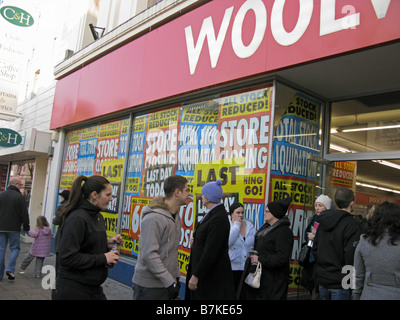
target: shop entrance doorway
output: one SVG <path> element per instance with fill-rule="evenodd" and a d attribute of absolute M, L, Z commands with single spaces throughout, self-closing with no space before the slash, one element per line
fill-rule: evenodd
<path fill-rule="evenodd" d="M 388 201 L 396 203 L 400 205 L 400 182 L 398 178 L 400 173 L 400 165 L 397 164 L 398 160 L 382 160 L 378 159 L 368 160 L 358 160 L 330 161 L 317 157 L 311 157 L 309 160 L 316 166 L 317 176 L 317 181 L 311 177 L 306 181 L 303 196 L 304 199 L 313 199 L 304 204 L 304 209 L 289 212 L 289 217 L 293 225 L 293 231 L 295 235 L 295 245 L 300 249 L 307 241 L 307 228 L 316 212 L 314 205 L 317 197 L 322 194 L 329 196 L 332 200 L 332 208 L 336 208 L 334 197 L 336 191 L 341 188 L 347 188 L 352 189 L 355 195 L 355 207 L 352 213 L 355 219 L 362 224 L 365 224 L 369 213 L 374 206 L 384 201 Z M 304 275 L 303 268 L 299 267 L 293 273 L 292 295 L 296 291 L 296 299 L 310 299 L 311 295 L 303 286 Z M 301 215 L 296 211 L 302 211 Z"/>
<path fill-rule="evenodd" d="M 321 184 L 316 186 L 316 197 L 319 194 L 325 194 L 329 196 L 334 200 L 334 195 L 337 189 L 342 188 L 349 188 L 354 191 L 356 198 L 356 206 L 353 214 L 361 220 L 365 219 L 370 209 L 375 205 L 385 201 L 390 201 L 400 204 L 400 182 L 398 178 L 400 174 L 400 165 L 394 161 L 375 159 L 373 160 L 339 161 L 327 162 L 319 164 L 321 177 L 319 184 Z"/>

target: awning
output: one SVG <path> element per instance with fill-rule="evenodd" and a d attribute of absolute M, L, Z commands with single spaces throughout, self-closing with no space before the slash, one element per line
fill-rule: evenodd
<path fill-rule="evenodd" d="M 38 156 L 48 155 L 51 147 L 51 133 L 40 131 L 34 128 L 32 128 L 18 133 L 22 136 L 22 142 L 18 146 L 9 148 L 0 148 L 0 164 L 7 164 L 11 161 L 20 160 L 32 159 Z"/>

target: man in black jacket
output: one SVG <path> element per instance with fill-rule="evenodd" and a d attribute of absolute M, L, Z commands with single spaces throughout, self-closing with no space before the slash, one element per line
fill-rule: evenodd
<path fill-rule="evenodd" d="M 347 289 L 343 288 L 342 281 L 346 273 L 342 273 L 343 267 L 347 265 L 352 266 L 354 261 L 354 256 L 355 250 L 361 235 L 361 225 L 356 221 L 351 213 L 353 211 L 355 203 L 355 196 L 351 189 L 342 188 L 337 190 L 335 194 L 335 200 L 338 210 L 328 210 L 320 214 L 319 219 L 319 224 L 315 238 L 312 251 L 316 259 L 316 264 L 315 273 L 316 281 L 319 285 L 320 296 L 322 300 L 351 300 L 351 289 Z"/>
<path fill-rule="evenodd" d="M 228 250 L 228 245 L 230 226 L 226 210 L 222 201 L 223 193 L 221 180 L 205 183 L 202 189 L 201 199 L 203 206 L 207 208 L 207 212 L 200 221 L 195 224 L 189 264 L 187 273 L 186 284 L 187 284 L 185 298 L 187 300 L 235 300 L 235 293 L 233 275 Z"/>
<path fill-rule="evenodd" d="M 8 243 L 9 240 L 10 244 L 10 254 L 6 274 L 9 280 L 14 280 L 15 278 L 14 272 L 15 272 L 16 261 L 19 255 L 20 249 L 20 238 L 21 224 L 25 232 L 30 230 L 28 210 L 25 199 L 19 189 L 22 186 L 20 178 L 10 178 L 7 190 L 0 193 L 0 281 L 3 278 L 5 269 L 5 254 Z"/>

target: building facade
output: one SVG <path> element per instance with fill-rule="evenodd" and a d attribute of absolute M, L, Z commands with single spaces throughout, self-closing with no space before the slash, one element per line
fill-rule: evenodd
<path fill-rule="evenodd" d="M 286 3 L 282 1 L 239 0 L 235 1 L 163 1 L 154 7 L 158 20 L 137 22 L 133 19 L 109 33 L 72 59 L 56 67 L 57 85 L 50 128 L 62 132 L 64 149 L 58 189 L 68 189 L 77 174 L 102 174 L 112 182 L 115 198 L 109 209 L 116 213 L 104 213 L 110 236 L 117 231 L 124 236 L 123 259 L 110 273 L 112 277 L 130 285 L 140 240 L 140 211 L 154 196 L 162 195 L 163 181 L 170 174 L 181 174 L 189 179 L 194 197 L 180 212 L 183 221 L 179 257 L 181 273 L 185 277 L 190 250 L 189 238 L 194 225 L 204 213 L 199 197 L 203 183 L 220 178 L 224 183 L 224 202 L 227 209 L 235 200 L 245 204 L 245 217 L 259 228 L 263 222 L 263 211 L 267 202 L 289 195 L 294 199 L 288 213 L 295 239 L 292 255 L 291 290 L 296 290 L 300 278 L 296 258 L 304 238 L 304 228 L 312 215 L 315 198 L 322 192 L 332 197 L 336 188 L 351 187 L 356 193 L 358 203 L 355 214 L 362 220 L 372 205 L 385 199 L 399 202 L 400 185 L 390 178 L 398 170 L 399 146 L 396 137 L 398 133 L 399 80 L 399 23 L 396 17 L 400 10 L 400 5 L 393 1 L 369 2 L 344 4 L 340 1 L 305 1 Z M 164 19 L 162 9 L 167 7 L 169 16 Z"/>
<path fill-rule="evenodd" d="M 35 226 L 37 216 L 44 215 L 51 222 L 58 196 L 52 181 L 52 176 L 58 176 L 59 164 L 59 133 L 50 129 L 50 123 L 55 91 L 56 81 L 54 74 L 54 66 L 94 42 L 94 36 L 89 24 L 95 25 L 99 22 L 105 29 L 110 30 L 158 2 L 153 0 L 125 1 L 107 1 L 87 0 L 59 1 L 37 0 L 33 2 L 25 0 L 2 0 L 0 5 L 0 130 L 3 141 L 10 132 L 20 137 L 18 145 L 1 143 L 0 148 L 0 192 L 6 189 L 10 177 L 18 176 L 22 181 L 21 191 L 26 198 L 30 215 L 31 226 Z M 21 235 L 24 241 L 33 241 L 28 236 Z"/>
<path fill-rule="evenodd" d="M 134 271 L 140 237 L 140 211 L 154 196 L 163 194 L 163 182 L 168 175 L 179 174 L 189 179 L 194 199 L 180 209 L 183 231 L 178 255 L 183 282 L 190 253 L 189 239 L 194 225 L 205 213 L 200 200 L 201 187 L 208 181 L 219 179 L 223 181 L 225 207 L 236 201 L 243 202 L 246 216 L 258 229 L 263 223 L 263 211 L 268 202 L 290 195 L 293 199 L 288 214 L 295 239 L 291 260 L 290 291 L 298 290 L 300 273 L 296 258 L 304 240 L 304 230 L 314 211 L 314 199 L 323 192 L 333 198 L 336 188 L 347 187 L 355 191 L 357 204 L 355 214 L 361 221 L 373 205 L 387 199 L 400 203 L 400 185 L 396 178 L 400 165 L 399 121 L 400 89 L 400 30 L 399 21 L 400 3 L 393 1 L 349 1 L 333 0 L 288 2 L 280 0 L 184 1 L 163 0 L 125 21 L 119 14 L 126 14 L 133 2 L 99 2 L 97 14 L 90 23 L 106 28 L 105 33 L 73 54 L 55 67 L 56 84 L 50 124 L 54 151 L 48 177 L 45 215 L 51 217 L 58 202 L 57 192 L 70 188 L 76 175 L 102 174 L 112 182 L 114 199 L 104 215 L 109 236 L 120 232 L 125 239 L 121 261 L 110 272 L 110 277 L 129 285 Z"/>

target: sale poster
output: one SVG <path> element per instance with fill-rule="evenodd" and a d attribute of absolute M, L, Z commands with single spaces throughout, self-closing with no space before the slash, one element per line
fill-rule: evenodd
<path fill-rule="evenodd" d="M 113 198 L 104 214 L 108 237 L 114 235 L 118 228 L 125 242 L 121 248 L 121 253 L 137 258 L 140 239 L 140 224 L 142 210 L 153 198 L 164 195 L 164 182 L 167 177 L 178 174 L 186 177 L 194 197 L 178 210 L 182 223 L 179 250 L 179 261 L 181 274 L 186 275 L 190 254 L 190 241 L 194 226 L 207 212 L 200 199 L 201 189 L 205 183 L 219 179 L 223 182 L 223 202 L 227 211 L 233 202 L 242 202 L 245 210 L 245 218 L 259 228 L 263 223 L 265 200 L 268 195 L 268 170 L 271 160 L 271 133 L 273 124 L 271 118 L 272 84 L 217 96 L 202 103 L 195 103 L 178 106 L 173 106 L 154 112 L 139 114 L 134 117 L 129 131 L 129 118 L 104 122 L 69 132 L 67 149 L 60 186 L 70 187 L 77 174 L 91 175 L 96 174 L 103 175 L 111 182 L 113 189 Z"/>
<path fill-rule="evenodd" d="M 333 185 L 340 187 L 350 188 L 351 189 L 355 183 L 355 175 L 357 166 L 357 162 L 355 161 L 344 161 L 340 162 L 334 162 L 334 166 L 330 173 L 330 180 Z"/>
<path fill-rule="evenodd" d="M 112 188 L 112 200 L 109 204 L 106 211 L 102 212 L 105 222 L 107 236 L 111 237 L 115 235 L 118 227 L 118 214 L 120 202 L 122 195 L 121 189 L 125 158 L 125 154 L 129 125 L 129 118 L 125 118 L 119 120 L 104 122 L 70 131 L 66 135 L 66 146 L 59 187 L 59 193 L 63 190 L 71 190 L 72 185 L 76 177 L 80 175 L 90 176 L 95 175 L 101 175 L 110 181 Z M 131 247 L 129 238 L 127 230 L 121 229 L 121 233 L 125 241 L 123 246 Z"/>
<path fill-rule="evenodd" d="M 297 262 L 297 258 L 304 240 L 304 233 L 306 226 L 306 222 L 312 217 L 314 210 L 314 203 L 316 192 L 317 170 L 317 163 L 308 160 L 309 155 L 319 155 L 319 124 L 321 103 L 318 101 L 301 93 L 295 93 L 284 114 L 275 128 L 273 146 L 273 151 L 271 165 L 270 202 L 291 196 L 292 201 L 288 211 L 288 215 L 294 237 L 294 242 L 290 262 L 290 279 L 289 290 L 297 289 L 300 281 L 300 269 Z"/>

